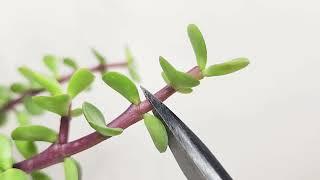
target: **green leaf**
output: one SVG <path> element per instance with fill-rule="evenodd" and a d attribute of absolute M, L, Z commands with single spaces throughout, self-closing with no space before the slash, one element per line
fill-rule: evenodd
<path fill-rule="evenodd" d="M 147 113 L 143 115 L 145 125 L 147 128 L 150 135 L 152 139 L 154 144 L 159 151 L 161 153 L 166 151 L 168 144 L 168 137 L 165 126 L 163 124 L 158 118 L 150 114 Z"/>
<path fill-rule="evenodd" d="M 13 162 L 12 153 L 12 144 L 10 140 L 5 136 L 0 134 L 0 171 L 5 170 L 6 170 L 12 167 Z M 0 179 L 2 180 L 1 177 Z"/>
<path fill-rule="evenodd" d="M 19 169 L 11 168 L 0 174 L 0 179 L 3 180 L 27 180 L 29 179 L 27 174 L 23 171 Z"/>
<path fill-rule="evenodd" d="M 186 94 L 192 93 L 193 90 L 190 88 L 181 88 L 177 90 L 177 91 L 181 93 Z"/>
<path fill-rule="evenodd" d="M 32 98 L 33 102 L 35 103 L 42 108 L 49 111 L 57 114 L 61 116 L 65 116 L 68 114 L 70 102 L 71 102 L 71 99 L 69 95 L 63 94 L 64 95 L 50 96 L 36 96 Z"/>
<path fill-rule="evenodd" d="M 47 67 L 54 75 L 56 78 L 58 75 L 58 61 L 56 57 L 57 56 L 51 55 L 46 55 L 43 57 L 43 61 L 44 63 Z"/>
<path fill-rule="evenodd" d="M 1 126 L 5 125 L 7 121 L 7 117 L 5 112 L 0 112 L 0 126 Z"/>
<path fill-rule="evenodd" d="M 190 24 L 187 29 L 188 29 L 188 35 L 193 48 L 194 52 L 196 56 L 198 67 L 199 65 L 200 70 L 204 70 L 206 66 L 207 60 L 207 54 L 206 45 L 203 37 L 199 29 L 196 25 L 192 24 Z"/>
<path fill-rule="evenodd" d="M 229 74 L 237 71 L 242 69 L 248 65 L 249 64 L 249 60 L 246 58 L 237 58 L 220 64 L 216 64 L 209 67 L 204 71 L 204 76 L 210 77 L 213 76 L 217 76 Z"/>
<path fill-rule="evenodd" d="M 48 90 L 52 95 L 56 95 L 63 94 L 63 92 L 62 88 L 59 83 L 58 83 L 56 79 L 49 77 L 33 71 L 30 69 L 26 67 L 20 67 L 19 70 L 23 74 L 30 79 L 36 82 L 44 88 Z"/>
<path fill-rule="evenodd" d="M 31 173 L 32 179 L 33 180 L 51 180 L 51 178 L 45 173 L 40 171 L 36 171 Z"/>
<path fill-rule="evenodd" d="M 76 161 L 72 158 L 65 158 L 64 161 L 65 178 L 67 180 L 78 180 L 79 178 L 78 166 Z"/>
<path fill-rule="evenodd" d="M 106 58 L 95 49 L 93 47 L 91 50 L 94 55 L 99 62 L 99 63 L 104 65 L 105 63 L 106 65 Z"/>
<path fill-rule="evenodd" d="M 44 111 L 40 106 L 34 103 L 34 101 L 32 101 L 32 97 L 30 96 L 28 96 L 24 98 L 23 103 L 25 108 L 30 114 L 35 115 L 39 115 L 43 113 Z"/>
<path fill-rule="evenodd" d="M 121 134 L 123 131 L 123 129 L 119 128 L 111 128 L 106 126 L 105 118 L 104 117 L 100 110 L 93 105 L 87 102 L 85 102 L 84 104 L 83 102 L 82 108 L 84 115 L 86 119 L 92 128 L 96 130 L 99 133 L 105 136 L 115 136 Z"/>
<path fill-rule="evenodd" d="M 26 112 L 22 111 L 18 111 L 17 113 L 16 111 L 16 116 L 20 126 L 28 125 L 30 124 L 30 120 L 29 120 L 30 118 L 28 114 Z"/>
<path fill-rule="evenodd" d="M 171 86 L 172 86 L 177 90 L 178 90 L 182 88 L 189 88 L 194 87 L 200 84 L 200 81 L 196 79 L 190 75 L 186 73 L 178 71 L 166 60 L 162 57 L 160 55 L 160 64 L 163 70 L 164 74 L 161 75 L 164 77 L 165 81 L 169 81 Z"/>
<path fill-rule="evenodd" d="M 15 141 L 15 144 L 18 150 L 22 156 L 26 159 L 27 159 L 37 154 L 38 152 L 37 146 L 36 146 L 34 142 L 28 141 Z M 25 126 L 30 124 L 29 117 L 29 116 L 26 112 L 20 111 L 15 113 L 18 121 L 20 125 L 21 126 Z"/>
<path fill-rule="evenodd" d="M 133 56 L 129 48 L 128 47 L 125 49 L 125 53 L 127 61 L 129 74 L 130 76 L 134 81 L 139 82 L 141 78 L 140 77 L 138 73 L 137 72 L 137 67 Z"/>
<path fill-rule="evenodd" d="M 22 156 L 26 159 L 30 158 L 35 155 L 38 154 L 38 149 L 35 143 L 30 141 L 15 141 L 15 144 L 18 150 Z"/>
<path fill-rule="evenodd" d="M 129 101 L 134 104 L 138 104 L 140 103 L 140 99 L 138 91 L 135 85 L 129 78 L 122 74 L 117 72 L 108 72 L 104 74 L 102 78 L 106 84 L 126 98 Z"/>
<path fill-rule="evenodd" d="M 26 92 L 28 90 L 27 86 L 21 83 L 13 83 L 10 87 L 11 91 L 15 93 L 20 93 L 18 94 Z"/>
<path fill-rule="evenodd" d="M 89 70 L 85 69 L 79 69 L 73 74 L 69 82 L 68 89 L 67 91 L 69 95 L 73 98 L 76 96 L 82 91 L 88 88 L 92 82 L 93 82 L 95 77 L 94 76 Z"/>
<path fill-rule="evenodd" d="M 72 59 L 67 57 L 68 58 L 64 58 L 63 63 L 67 66 L 68 66 L 74 70 L 77 70 L 79 67 L 77 63 Z"/>
<path fill-rule="evenodd" d="M 4 86 L 1 86 L 0 84 L 0 107 L 4 105 L 10 100 L 11 96 L 11 94 L 8 88 Z"/>
<path fill-rule="evenodd" d="M 82 115 L 83 113 L 82 108 L 75 108 L 77 109 L 73 109 L 71 112 L 71 116 L 73 117 L 77 117 Z"/>
<path fill-rule="evenodd" d="M 11 135 L 12 139 L 16 140 L 29 141 L 41 141 L 54 143 L 57 139 L 57 133 L 53 130 L 44 126 L 36 125 L 29 125 L 27 126 L 23 126 L 19 127 L 12 131 Z"/>

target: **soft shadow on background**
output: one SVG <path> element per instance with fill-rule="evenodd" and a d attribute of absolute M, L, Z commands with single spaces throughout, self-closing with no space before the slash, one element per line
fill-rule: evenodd
<path fill-rule="evenodd" d="M 22 79 L 15 70 L 19 65 L 27 65 L 37 70 L 44 70 L 40 60 L 45 53 L 74 57 L 85 67 L 95 65 L 96 61 L 90 52 L 90 47 L 94 47 L 103 52 L 111 62 L 120 62 L 124 57 L 124 46 L 129 44 L 139 64 L 140 73 L 143 79 L 141 84 L 152 91 L 160 89 L 164 84 L 160 75 L 161 69 L 158 63 L 158 56 L 162 55 L 179 68 L 187 70 L 195 65 L 195 58 L 186 33 L 186 28 L 189 23 L 196 23 L 203 33 L 207 44 L 209 64 L 217 63 L 232 58 L 245 56 L 251 60 L 251 64 L 244 70 L 227 76 L 204 79 L 191 95 L 176 94 L 166 102 L 205 142 L 234 178 L 240 180 L 299 179 L 319 179 L 320 150 L 319 121 L 320 95 L 319 70 L 320 62 L 319 45 L 320 39 L 319 2 L 310 0 L 302 1 L 277 0 L 261 1 L 250 0 L 200 1 L 164 0 L 160 1 L 100 0 L 58 0 L 54 1 L 42 0 L 19 1 L 15 0 L 2 0 L 0 4 L 0 55 L 1 85 Z M 138 179 L 142 180 L 185 179 L 168 150 L 165 154 L 159 154 L 153 145 L 144 125 L 140 122 L 130 128 L 122 135 L 106 141 L 91 149 L 76 155 L 75 158 L 80 161 L 83 168 L 83 179 Z M 82 95 L 76 102 L 75 106 L 87 99 L 101 108 L 110 121 L 128 107 L 127 101 L 104 84 L 98 77 L 94 87 L 90 93 Z M 82 118 L 72 120 L 71 139 L 75 139 L 93 131 Z M 33 119 L 35 124 L 48 124 L 56 129 L 59 122 L 57 116 L 50 114 Z M 45 170 L 56 179 L 64 179 L 63 166 L 59 164 Z M 15 122 L 13 118 L 9 126 L 0 130 L 7 133 L 14 127 Z"/>

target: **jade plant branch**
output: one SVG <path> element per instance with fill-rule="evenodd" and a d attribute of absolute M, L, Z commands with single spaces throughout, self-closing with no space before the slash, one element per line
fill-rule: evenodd
<path fill-rule="evenodd" d="M 36 170 L 42 169 L 57 163 L 62 162 L 64 158 L 78 153 L 90 148 L 103 141 L 111 137 L 105 137 L 98 133 L 95 132 L 78 139 L 68 143 L 60 143 L 54 144 L 39 154 L 29 159 L 14 164 L 14 167 L 22 170 L 29 173 Z M 121 128 L 125 129 L 142 119 L 142 114 L 146 113 L 152 109 L 150 103 L 146 100 L 137 105 L 132 105 L 128 107 L 126 111 L 125 111 L 107 125 L 110 127 L 117 128 Z M 159 100 L 164 101 L 176 92 L 172 87 L 167 85 L 156 93 L 154 94 Z M 188 71 L 188 73 L 197 79 L 202 79 L 203 77 L 198 67 L 197 66 Z"/>
<path fill-rule="evenodd" d="M 30 89 L 22 94 L 17 98 L 9 101 L 3 106 L 0 108 L 0 112 L 5 112 L 11 110 L 9 109 L 14 109 L 15 106 L 23 102 L 23 99 L 28 96 L 33 96 L 38 94 L 44 91 L 43 89 Z M 121 63 L 104 64 L 100 64 L 91 68 L 88 69 L 93 72 L 97 72 L 109 69 L 110 68 L 122 67 L 127 66 L 127 62 L 119 62 Z M 72 72 L 71 74 L 65 75 L 58 79 L 58 82 L 63 83 L 69 80 L 73 74 Z"/>

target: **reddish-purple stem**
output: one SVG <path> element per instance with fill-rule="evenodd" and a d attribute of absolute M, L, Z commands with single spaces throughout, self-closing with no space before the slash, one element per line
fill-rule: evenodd
<path fill-rule="evenodd" d="M 10 100 L 9 102 L 0 108 L 0 112 L 4 112 L 9 111 L 9 110 L 14 108 L 17 105 L 23 102 L 23 99 L 28 96 L 33 96 L 42 92 L 43 92 L 43 89 L 31 89 L 21 94 L 21 96 L 15 99 Z M 127 66 L 127 62 L 120 62 L 122 63 L 104 64 L 106 65 L 101 64 L 91 68 L 88 68 L 93 72 L 97 72 L 111 68 L 122 67 Z M 73 73 L 63 76 L 57 80 L 61 83 L 63 83 L 69 80 Z"/>
<path fill-rule="evenodd" d="M 60 144 L 64 144 L 68 142 L 69 130 L 70 123 L 71 117 L 71 104 L 70 104 L 68 112 L 68 115 L 66 116 L 62 116 L 60 120 L 60 126 L 58 139 L 58 143 Z"/>
<path fill-rule="evenodd" d="M 44 168 L 63 161 L 64 158 L 80 152 L 92 147 L 97 144 L 111 137 L 105 137 L 96 132 L 95 132 L 74 141 L 64 144 L 55 144 L 51 146 L 47 149 L 41 153 L 31 158 L 15 164 L 14 167 L 30 173 L 30 172 Z M 145 100 L 138 105 L 132 105 L 128 107 L 126 111 L 125 111 L 110 123 L 107 126 L 116 128 L 116 127 L 125 129 L 142 119 L 142 114 L 146 113 L 152 109 L 152 108 L 149 102 Z M 156 93 L 154 94 L 159 100 L 164 101 L 169 97 L 176 92 L 173 88 L 167 85 Z M 202 75 L 198 67 L 193 67 L 188 73 L 197 79 L 201 79 Z"/>

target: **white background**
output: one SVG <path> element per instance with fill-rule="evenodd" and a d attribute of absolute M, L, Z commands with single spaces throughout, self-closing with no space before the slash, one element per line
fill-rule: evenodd
<path fill-rule="evenodd" d="M 136 57 L 143 80 L 141 84 L 152 91 L 156 91 L 164 85 L 160 75 L 161 70 L 157 60 L 160 54 L 182 70 L 187 70 L 195 65 L 195 58 L 186 33 L 186 28 L 189 23 L 196 23 L 203 33 L 207 44 L 209 65 L 237 57 L 248 57 L 252 63 L 244 70 L 227 76 L 204 79 L 191 95 L 176 94 L 167 101 L 167 105 L 173 109 L 205 142 L 233 177 L 240 180 L 299 179 L 318 180 L 320 176 L 319 95 L 320 91 L 319 78 L 320 17 L 319 2 L 315 0 L 271 0 L 267 1 L 249 0 L 199 0 L 195 1 L 169 0 L 154 1 L 146 0 L 137 1 L 127 0 L 57 0 L 53 1 L 43 0 L 18 1 L 14 0 L 0 0 L 0 55 L 1 85 L 22 79 L 15 70 L 19 65 L 27 65 L 37 70 L 44 71 L 41 61 L 42 56 L 47 53 L 74 57 L 85 67 L 97 64 L 90 52 L 90 47 L 95 47 L 106 55 L 110 62 L 120 62 L 124 57 L 124 48 L 127 43 Z M 185 179 L 169 151 L 164 154 L 159 154 L 153 145 L 144 125 L 140 122 L 130 128 L 121 136 L 111 139 L 74 157 L 81 162 L 83 169 L 83 179 L 137 179 L 142 180 Z M 80 96 L 75 104 L 80 105 L 85 99 L 102 108 L 109 122 L 127 108 L 128 103 L 119 95 L 106 86 L 98 77 L 92 92 Z M 82 117 L 72 121 L 71 139 L 76 139 L 93 131 Z M 52 114 L 35 118 L 34 124 L 45 124 L 58 129 L 58 117 Z M 63 179 L 63 166 L 59 164 L 44 170 L 57 179 Z M 8 134 L 15 124 L 13 116 L 11 124 L 0 131 Z"/>

